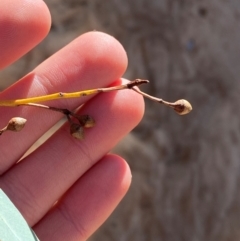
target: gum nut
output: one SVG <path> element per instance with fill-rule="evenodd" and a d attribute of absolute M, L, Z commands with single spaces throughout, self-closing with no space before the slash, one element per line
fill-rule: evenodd
<path fill-rule="evenodd" d="M 70 127 L 70 134 L 75 138 L 79 140 L 83 140 L 84 138 L 84 129 L 80 124 L 72 123 Z"/>
<path fill-rule="evenodd" d="M 90 128 L 94 126 L 95 124 L 95 120 L 89 115 L 81 115 L 83 116 L 79 116 L 78 119 L 81 125 L 85 127 L 86 128 Z"/>
<path fill-rule="evenodd" d="M 7 126 L 7 130 L 19 132 L 17 131 L 21 131 L 24 127 L 26 123 L 27 120 L 21 117 L 15 117 L 13 118 L 9 121 L 9 122 Z"/>
<path fill-rule="evenodd" d="M 191 113 L 192 108 L 191 104 L 186 100 L 185 99 L 181 99 L 177 101 L 174 104 L 174 110 L 180 115 L 184 115 L 189 113 L 190 111 Z"/>

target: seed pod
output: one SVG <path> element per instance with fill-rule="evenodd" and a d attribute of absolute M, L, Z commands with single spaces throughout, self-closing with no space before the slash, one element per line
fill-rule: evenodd
<path fill-rule="evenodd" d="M 84 129 L 81 125 L 76 123 L 72 123 L 70 126 L 70 134 L 75 138 L 79 140 L 83 140 L 84 138 Z"/>
<path fill-rule="evenodd" d="M 189 113 L 192 109 L 192 107 L 190 103 L 186 100 L 185 99 L 182 99 L 178 100 L 172 104 L 173 109 L 180 115 L 184 115 Z"/>
<path fill-rule="evenodd" d="M 94 126 L 95 124 L 95 120 L 89 115 L 80 115 L 82 116 L 78 116 L 76 117 L 81 125 L 85 128 L 90 128 Z"/>
<path fill-rule="evenodd" d="M 24 127 L 27 120 L 23 118 L 19 117 L 15 117 L 13 118 L 9 121 L 7 126 L 6 129 L 6 130 L 13 131 L 17 132 L 22 130 Z"/>

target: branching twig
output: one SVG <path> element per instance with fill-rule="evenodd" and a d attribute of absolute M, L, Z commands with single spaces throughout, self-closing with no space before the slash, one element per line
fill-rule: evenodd
<path fill-rule="evenodd" d="M 60 108 L 39 104 L 39 102 L 51 101 L 52 100 L 71 98 L 77 98 L 95 94 L 127 89 L 131 89 L 143 96 L 154 101 L 162 104 L 169 107 L 173 108 L 178 114 L 183 115 L 188 114 L 192 109 L 191 104 L 186 100 L 182 99 L 175 102 L 174 103 L 168 102 L 160 98 L 155 97 L 147 94 L 139 90 L 136 86 L 149 82 L 148 80 L 136 79 L 126 84 L 112 87 L 100 88 L 69 93 L 65 93 L 61 92 L 53 94 L 36 97 L 32 97 L 28 98 L 11 100 L 0 100 L 0 106 L 12 107 L 21 106 L 21 105 L 37 107 L 59 112 L 66 116 L 70 124 L 70 132 L 72 136 L 78 139 L 84 139 L 84 128 L 88 128 L 94 126 L 95 122 L 93 118 L 88 115 L 79 116 L 67 109 Z M 20 117 L 16 117 L 11 119 L 6 127 L 0 130 L 0 135 L 8 130 L 15 131 L 20 131 L 24 127 L 26 120 Z M 73 117 L 77 122 L 72 121 Z"/>

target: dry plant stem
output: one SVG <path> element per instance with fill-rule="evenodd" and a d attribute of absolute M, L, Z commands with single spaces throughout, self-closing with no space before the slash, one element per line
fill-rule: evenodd
<path fill-rule="evenodd" d="M 127 89 L 131 89 L 143 96 L 149 99 L 159 103 L 163 104 L 172 108 L 180 115 L 188 114 L 192 109 L 191 104 L 187 101 L 183 99 L 177 101 L 173 103 L 164 100 L 147 94 L 139 90 L 136 86 L 149 82 L 148 80 L 136 79 L 126 84 L 110 87 L 79 91 L 80 92 L 64 93 L 60 92 L 58 93 L 36 97 L 32 97 L 23 99 L 7 100 L 0 100 L 0 106 L 12 107 L 21 106 L 21 105 L 37 107 L 59 112 L 66 116 L 70 125 L 70 132 L 72 136 L 78 139 L 84 139 L 84 132 L 83 128 L 89 128 L 95 126 L 95 121 L 91 116 L 87 115 L 80 116 L 69 110 L 68 109 L 58 108 L 37 103 L 38 102 L 42 102 L 59 99 L 72 98 L 77 98 L 95 94 L 114 91 Z M 7 130 L 16 131 L 20 131 L 24 127 L 26 120 L 20 117 L 16 117 L 11 119 L 6 127 L 0 130 L 0 136 Z M 71 117 L 73 117 L 76 121 L 75 123 Z"/>
<path fill-rule="evenodd" d="M 37 107 L 54 111 L 59 112 L 63 114 L 67 117 L 69 123 L 72 124 L 74 123 L 71 118 L 72 117 L 76 119 L 79 125 L 85 128 L 90 128 L 94 126 L 95 125 L 95 121 L 94 120 L 91 116 L 87 115 L 78 115 L 71 111 L 67 109 L 54 107 L 35 103 L 29 103 L 24 105 L 29 106 Z"/>
<path fill-rule="evenodd" d="M 31 106 L 47 109 L 55 111 L 60 112 L 68 117 L 71 116 L 76 117 L 75 114 L 67 109 L 58 108 L 44 105 L 36 103 L 31 103 L 30 101 L 45 101 L 54 99 L 65 98 L 74 98 L 98 93 L 107 92 L 126 89 L 132 89 L 136 92 L 145 97 L 156 102 L 160 103 L 175 109 L 176 107 L 176 103 L 167 102 L 160 98 L 155 97 L 145 93 L 134 87 L 137 85 L 150 82 L 146 80 L 137 79 L 135 80 L 128 83 L 128 84 L 111 87 L 104 88 L 100 88 L 96 89 L 83 91 L 70 93 L 62 93 L 62 92 L 50 95 L 43 96 L 24 99 L 14 100 L 14 103 L 18 105 L 18 106 L 22 105 Z M 12 99 L 9 102 L 13 103 Z M 27 101 L 29 101 L 30 102 L 24 103 Z"/>
<path fill-rule="evenodd" d="M 62 113 L 63 114 L 69 119 L 67 120 L 72 120 L 68 118 L 70 118 L 70 116 L 72 116 L 76 118 L 77 118 L 77 115 L 73 112 L 71 112 L 71 111 L 67 109 L 54 107 L 40 104 L 34 103 L 29 103 L 27 104 L 23 104 L 26 106 L 30 106 L 46 109 Z"/>
<path fill-rule="evenodd" d="M 148 83 L 150 81 L 146 80 L 136 79 L 126 84 L 112 87 L 92 89 L 93 90 L 86 90 L 77 92 L 67 93 L 63 93 L 61 92 L 53 94 L 43 96 L 27 98 L 23 99 L 7 100 L 0 100 L 0 106 L 11 107 L 21 106 L 21 105 L 37 107 L 59 112 L 65 115 L 67 118 L 71 126 L 74 125 L 78 125 L 85 128 L 89 128 L 94 126 L 95 122 L 93 118 L 87 115 L 79 116 L 72 112 L 67 109 L 58 108 L 39 104 L 36 102 L 41 102 L 59 99 L 66 98 L 77 98 L 94 94 L 113 91 L 126 89 L 130 89 L 136 86 L 140 85 L 144 83 Z M 1 129 L 0 130 L 0 135 L 1 135 L 6 131 L 8 130 L 7 126 Z M 78 120 L 76 121 L 79 123 L 74 123 L 71 119 L 71 117 L 73 117 Z M 79 136 L 80 134 L 81 137 L 82 133 L 78 133 L 78 137 L 80 140 Z M 75 136 L 75 133 L 71 133 L 74 134 Z"/>
<path fill-rule="evenodd" d="M 5 127 L 1 129 L 0 132 L 0 136 L 5 132 L 7 128 Z"/>
<path fill-rule="evenodd" d="M 26 106 L 31 106 L 41 108 L 50 110 L 62 113 L 63 114 L 67 117 L 69 123 L 72 124 L 73 122 L 70 117 L 73 116 L 71 117 L 79 118 L 79 116 L 78 116 L 73 112 L 67 109 L 54 107 L 40 104 L 34 103 L 29 103 L 25 104 L 22 104 Z M 82 123 L 83 125 L 85 124 L 83 123 Z"/>
<path fill-rule="evenodd" d="M 136 79 L 126 84 L 112 87 L 100 88 L 69 93 L 65 93 L 61 92 L 53 94 L 36 97 L 32 97 L 23 99 L 7 100 L 0 100 L 0 106 L 5 106 L 12 107 L 22 105 L 29 105 L 33 106 L 35 104 L 34 103 L 47 101 L 59 99 L 72 98 L 77 98 L 100 93 L 121 90 L 128 89 L 132 89 L 143 96 L 152 100 L 170 107 L 174 109 L 177 113 L 181 115 L 188 114 L 192 109 L 192 108 L 191 104 L 187 101 L 183 99 L 177 101 L 173 103 L 165 101 L 162 99 L 154 97 L 143 92 L 136 88 L 134 87 L 144 83 L 148 83 L 150 81 L 140 79 Z M 66 115 L 67 114 L 63 111 L 69 111 L 65 109 L 60 109 L 52 107 L 42 106 L 42 108 L 45 108 L 57 111 L 59 111 Z M 37 107 L 41 107 L 40 103 Z"/>
<path fill-rule="evenodd" d="M 155 97 L 145 93 L 138 89 L 133 87 L 132 90 L 133 90 L 143 96 L 151 100 L 159 103 L 174 109 L 179 115 L 183 115 L 187 114 L 192 110 L 192 106 L 191 105 L 187 100 L 181 99 L 177 101 L 172 103 L 173 102 L 168 102 L 160 98 Z"/>
<path fill-rule="evenodd" d="M 75 114 L 67 109 L 54 107 L 40 104 L 36 103 L 25 103 L 27 104 L 17 105 L 20 106 L 24 105 L 27 106 L 31 106 L 41 108 L 50 110 L 54 111 L 59 112 L 67 116 L 72 115 L 74 116 Z"/>
<path fill-rule="evenodd" d="M 80 92 L 65 93 L 61 92 L 53 94 L 43 96 L 27 98 L 23 99 L 9 100 L 0 100 L 0 106 L 15 107 L 13 106 L 25 105 L 29 103 L 35 103 L 48 101 L 53 100 L 71 98 L 77 98 L 86 96 L 100 93 L 126 89 L 131 89 L 135 86 L 141 85 L 142 84 L 150 82 L 147 80 L 136 79 L 126 84 L 112 87 L 103 88 L 99 88 L 88 90 L 78 91 Z"/>

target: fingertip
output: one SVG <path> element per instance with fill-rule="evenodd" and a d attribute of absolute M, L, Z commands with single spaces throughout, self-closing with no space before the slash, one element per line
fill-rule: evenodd
<path fill-rule="evenodd" d="M 117 198 L 118 200 L 122 198 L 126 193 L 128 190 L 130 186 L 132 177 L 131 172 L 131 171 L 127 162 L 121 157 L 115 154 L 108 154 L 104 159 L 105 165 L 108 166 L 108 178 L 107 183 L 110 180 L 114 181 L 115 186 L 114 190 L 118 197 L 114 197 L 115 201 Z"/>
<path fill-rule="evenodd" d="M 11 1 L 5 0 L 0 1 L 0 24 L 0 50 L 1 54 L 0 65 L 0 69 L 5 67 L 13 62 L 19 58 L 35 46 L 46 36 L 49 31 L 51 22 L 51 18 L 50 13 L 46 5 L 43 0 L 31 1 L 25 0 L 21 1 L 15 0 Z"/>
<path fill-rule="evenodd" d="M 84 55 L 84 62 L 86 66 L 91 66 L 95 63 L 95 67 L 94 71 L 98 72 L 99 78 L 103 76 L 109 76 L 113 71 L 113 77 L 115 81 L 117 75 L 119 79 L 123 75 L 126 70 L 128 62 L 127 56 L 126 52 L 120 42 L 112 36 L 108 34 L 101 32 L 96 31 L 92 31 L 84 34 L 79 37 L 76 41 L 80 41 L 81 47 L 79 50 L 79 54 L 80 56 Z"/>

